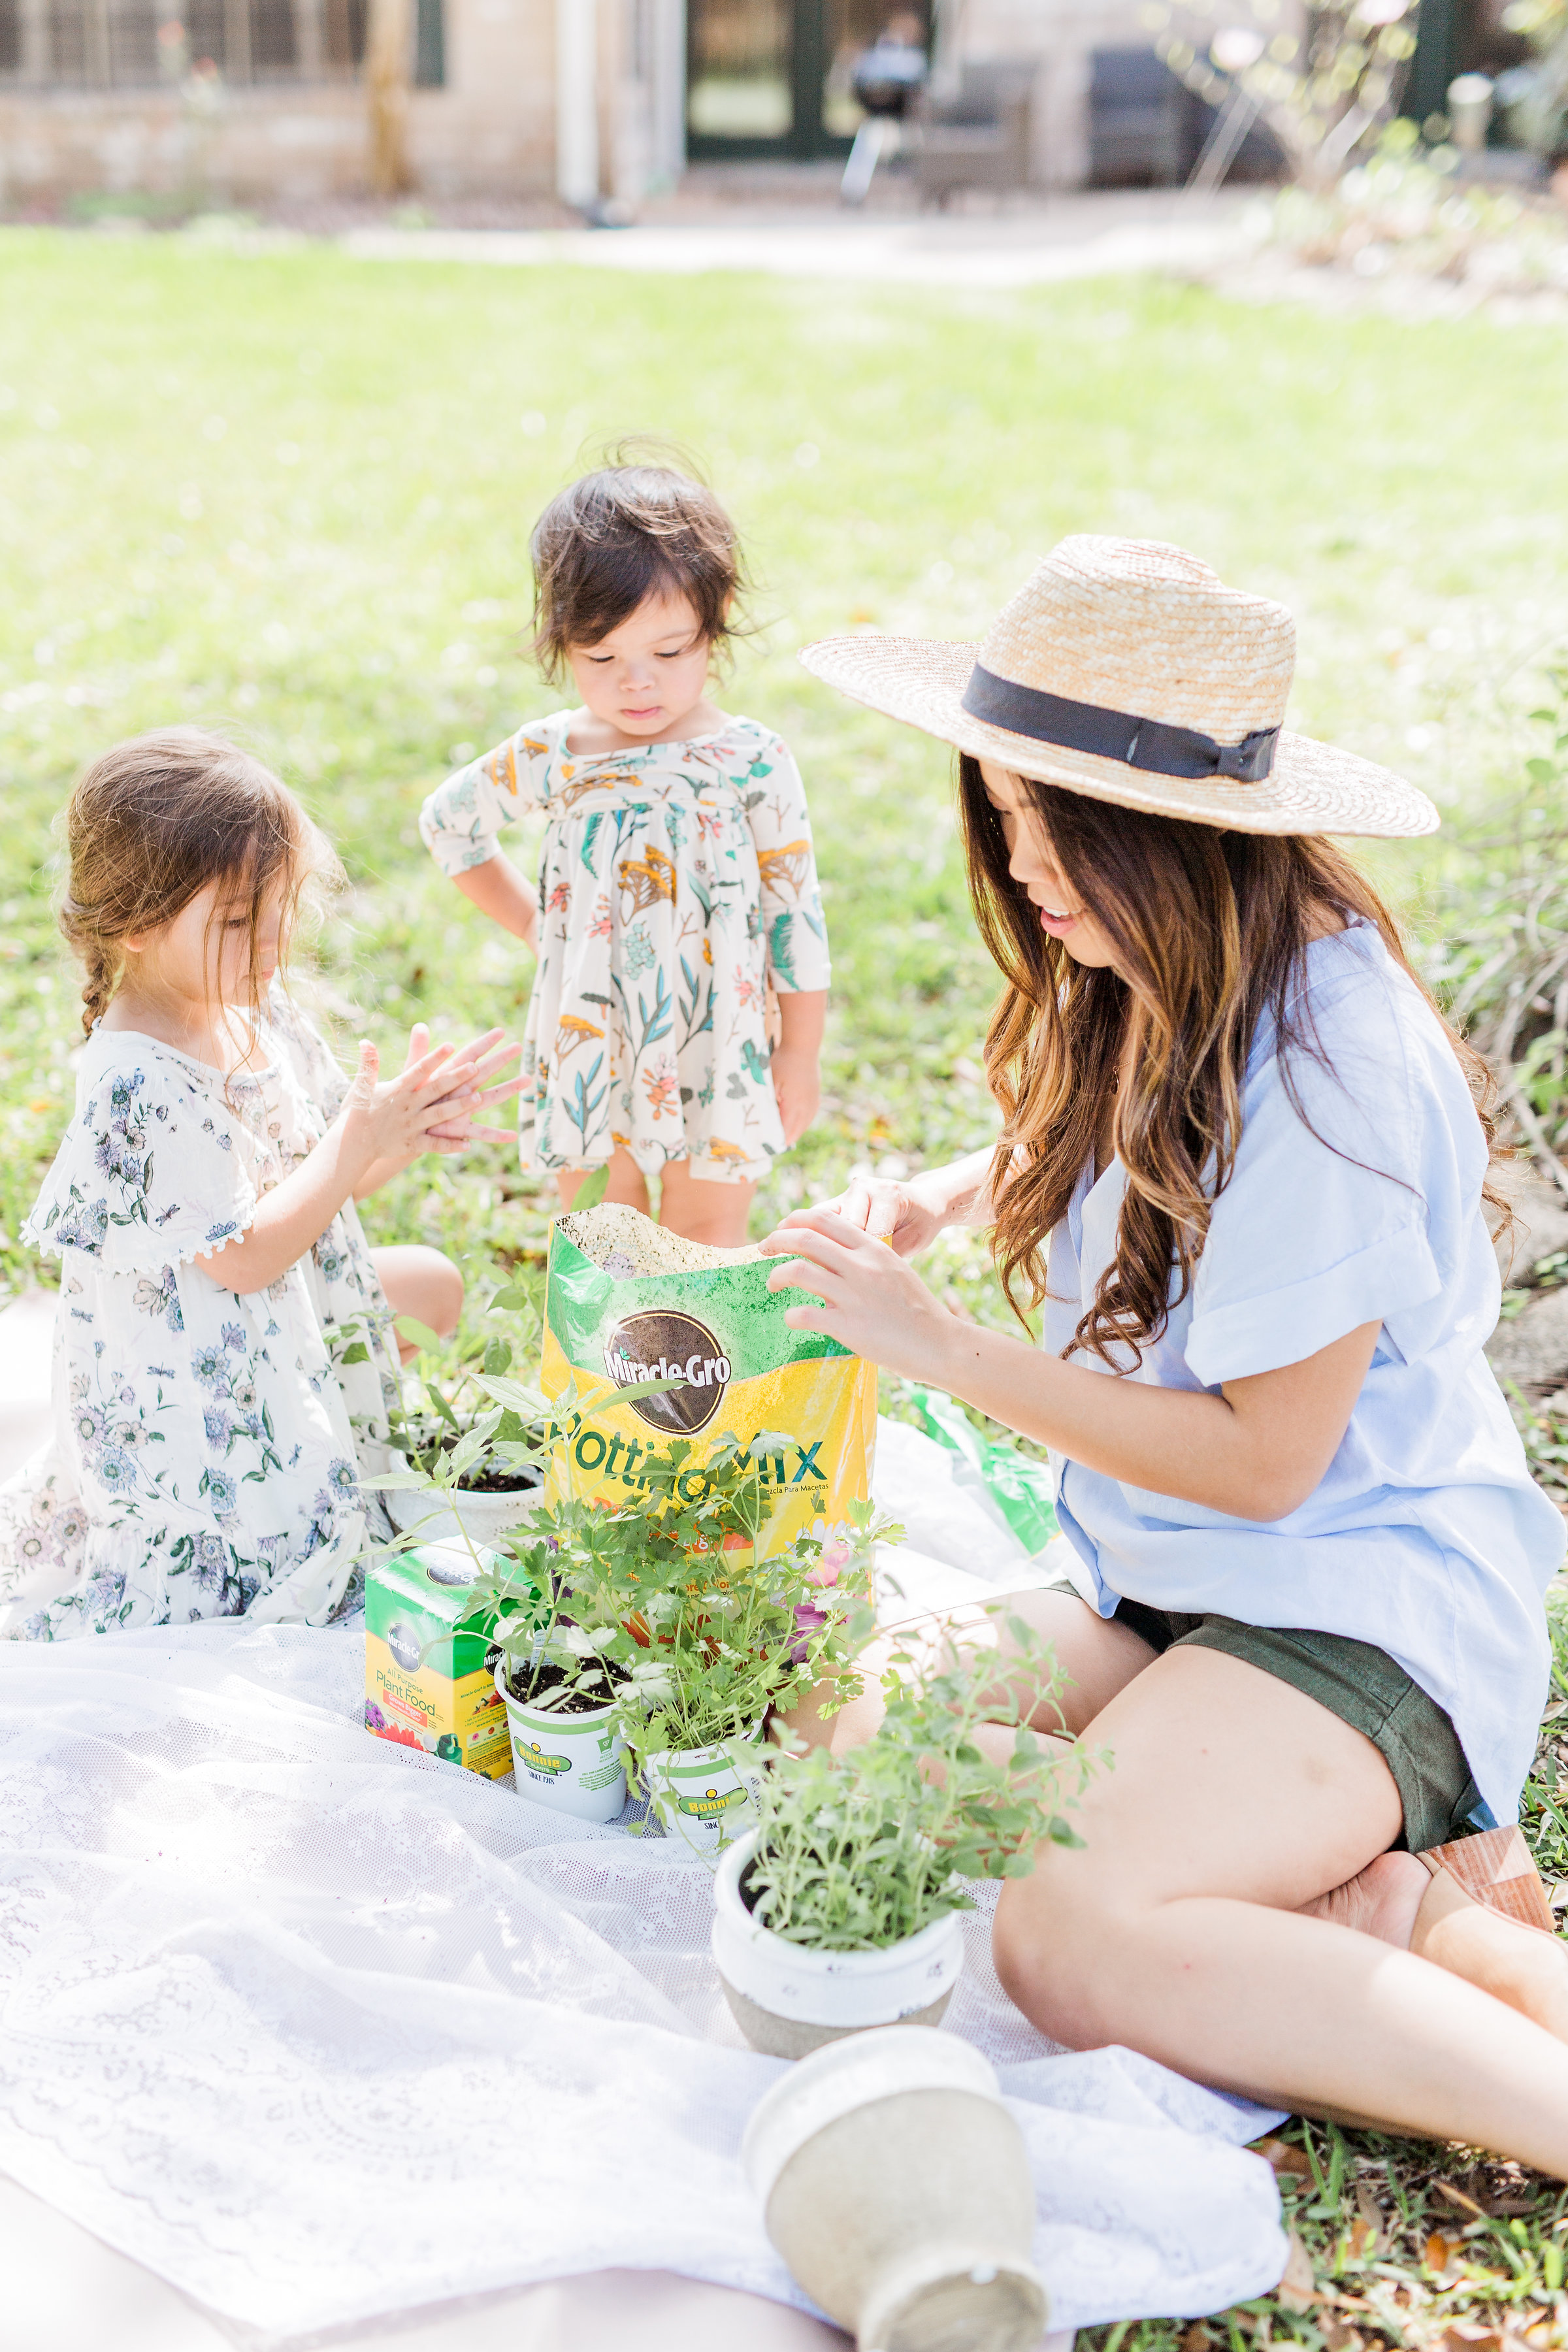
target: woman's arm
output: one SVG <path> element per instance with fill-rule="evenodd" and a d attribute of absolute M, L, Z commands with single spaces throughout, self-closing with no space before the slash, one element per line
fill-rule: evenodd
<path fill-rule="evenodd" d="M 1219 1396 L 1114 1379 L 1043 1354 L 1027 1342 L 966 1323 L 951 1315 L 896 1253 L 832 1211 L 803 1210 L 761 1246 L 769 1255 L 799 1254 L 770 1276 L 770 1288 L 801 1288 L 825 1303 L 791 1307 L 785 1318 L 794 1328 L 826 1333 L 854 1351 L 906 1376 L 931 1381 L 1016 1430 L 1113 1479 L 1237 1517 L 1271 1522 L 1297 1509 L 1319 1485 L 1342 1441 L 1366 1374 L 1381 1324 L 1365 1323 L 1296 1365 L 1225 1383 Z"/>

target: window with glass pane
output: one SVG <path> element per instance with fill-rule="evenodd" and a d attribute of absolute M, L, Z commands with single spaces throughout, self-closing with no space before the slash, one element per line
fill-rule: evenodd
<path fill-rule="evenodd" d="M 690 0 L 688 118 L 689 130 L 699 137 L 769 141 L 788 138 L 793 125 L 792 61 L 794 10 L 789 0 Z"/>

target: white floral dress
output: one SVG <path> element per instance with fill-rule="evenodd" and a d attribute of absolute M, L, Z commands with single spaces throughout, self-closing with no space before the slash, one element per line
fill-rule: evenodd
<path fill-rule="evenodd" d="M 424 804 L 420 832 L 443 872 L 454 876 L 491 859 L 500 828 L 533 809 L 549 817 L 540 878 L 539 964 L 526 1026 L 519 1121 L 522 1165 L 541 1171 L 598 1166 L 622 1147 L 650 1174 L 671 1160 L 687 1160 L 698 1178 L 754 1181 L 785 1147 L 769 1069 L 768 993 L 826 989 L 831 972 L 810 824 L 796 762 L 778 736 L 747 718 L 729 719 L 713 735 L 609 754 L 574 755 L 565 749 L 571 713 L 560 712 L 520 731 L 449 778 Z"/>
<path fill-rule="evenodd" d="M 318 1034 L 276 987 L 260 1034 L 258 1066 L 228 1076 L 142 1034 L 97 1028 L 81 1055 L 75 1113 L 24 1234 L 60 1260 L 50 1442 L 0 1492 L 0 1637 L 44 1639 L 233 1614 L 319 1624 L 343 1601 L 365 1530 L 361 1473 L 385 1464 L 377 1449 L 399 1379 L 388 1310 L 353 1202 L 343 1207 L 310 1252 L 268 1289 L 238 1296 L 191 1262 L 246 1231 L 260 1199 L 309 1153 L 338 1109 L 347 1083 Z"/>

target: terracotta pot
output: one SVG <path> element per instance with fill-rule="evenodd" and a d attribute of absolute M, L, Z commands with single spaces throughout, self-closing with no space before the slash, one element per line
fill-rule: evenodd
<path fill-rule="evenodd" d="M 821 1952 L 790 1941 L 758 1923 L 741 1895 L 741 1880 L 756 1845 L 754 1831 L 728 1850 L 717 1873 L 711 1948 L 730 2008 L 752 2046 L 773 2055 L 795 2058 L 869 2028 L 938 2024 L 952 1998 L 963 1962 L 959 1915 L 952 1914 L 891 1948 L 866 1952 Z"/>
<path fill-rule="evenodd" d="M 748 2180 L 763 2202 L 768 2234 L 800 2285 L 834 2321 L 854 2335 L 861 2352 L 1032 2352 L 1047 2325 L 1047 2296 L 1032 2260 L 1036 2195 L 1023 2137 L 1001 2097 L 994 2071 L 980 2052 L 956 2036 L 895 2028 L 845 2039 L 806 2059 L 763 2098 L 748 2124 L 742 2153 Z"/>

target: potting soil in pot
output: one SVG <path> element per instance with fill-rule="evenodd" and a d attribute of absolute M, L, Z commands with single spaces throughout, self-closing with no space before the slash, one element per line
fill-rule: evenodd
<path fill-rule="evenodd" d="M 572 1380 L 593 1402 L 649 1380 L 675 1382 L 667 1391 L 598 1412 L 568 1432 L 571 1443 L 553 1455 L 547 1499 L 568 1494 L 617 1505 L 637 1489 L 643 1457 L 683 1437 L 701 1451 L 728 1432 L 746 1444 L 762 1433 L 778 1433 L 784 1441 L 763 1465 L 772 1513 L 760 1540 L 764 1555 L 780 1551 L 799 1535 L 847 1533 L 847 1506 L 868 1497 L 876 1424 L 876 1370 L 825 1335 L 794 1330 L 784 1319 L 795 1293 L 768 1291 L 772 1265 L 752 1250 L 724 1251 L 682 1241 L 624 1206 L 605 1205 L 555 1221 L 551 1236 L 541 1386 L 547 1399 L 558 1397 Z"/>
<path fill-rule="evenodd" d="M 491 1777 L 504 1776 L 513 1766 L 505 1710 L 487 1663 L 494 1621 L 493 1612 L 463 1609 L 463 1593 L 476 1574 L 474 1558 L 464 1545 L 430 1544 L 372 1566 L 367 1574 L 365 1603 L 365 1723 L 375 1736 L 444 1758 Z"/>

